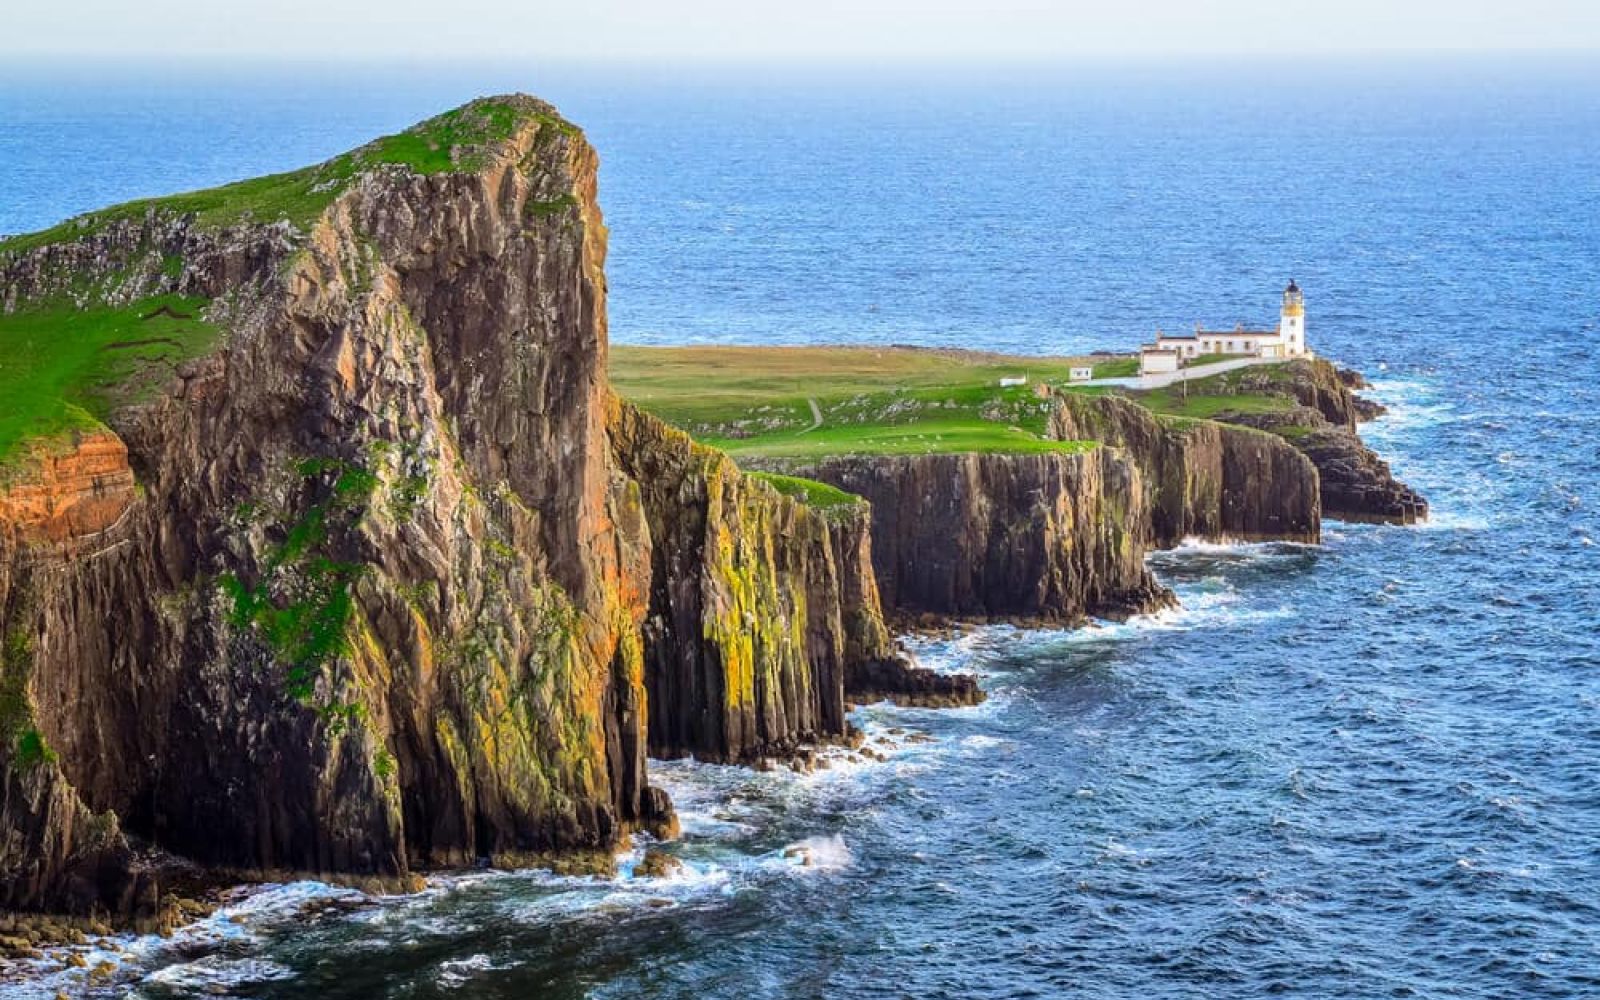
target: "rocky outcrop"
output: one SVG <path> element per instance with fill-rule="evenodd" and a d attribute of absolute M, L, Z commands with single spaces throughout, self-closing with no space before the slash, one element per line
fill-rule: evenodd
<path fill-rule="evenodd" d="M 1216 420 L 1278 434 L 1308 456 L 1320 472 L 1322 513 L 1343 520 L 1409 524 L 1427 520 L 1428 503 L 1419 493 L 1394 476 L 1389 466 L 1361 442 L 1357 429 L 1359 423 L 1376 418 L 1386 411 L 1379 405 L 1356 395 L 1352 390 L 1366 385 L 1359 373 L 1349 372 L 1321 359 L 1235 373 L 1227 382 L 1228 391 L 1241 395 L 1268 395 L 1292 398 L 1295 405 L 1283 410 L 1262 412 L 1246 409 L 1218 413 Z"/>
<path fill-rule="evenodd" d="M 914 658 L 888 635 L 872 558 L 872 522 L 870 505 L 864 500 L 852 507 L 830 509 L 829 518 L 834 558 L 841 580 L 841 617 L 845 639 L 845 691 L 848 701 L 866 703 L 888 700 L 904 706 L 945 708 L 980 704 L 987 698 L 973 675 L 943 673 L 916 665 Z"/>
<path fill-rule="evenodd" d="M 1208 421 L 1163 418 L 1121 397 L 1062 393 L 1050 427 L 1053 437 L 1096 440 L 1126 453 L 1141 472 L 1147 496 L 1142 507 L 1148 527 L 1145 536 L 1154 547 L 1171 547 L 1190 537 L 1210 539 L 1316 541 L 1320 538 L 1320 505 L 1317 470 L 1293 447 L 1269 434 Z"/>
<path fill-rule="evenodd" d="M 0 480 L 0 528 L 31 544 L 80 544 L 111 528 L 126 513 L 136 498 L 136 487 L 125 444 L 110 432 L 89 432 L 36 447 L 20 463 L 9 484 Z"/>
<path fill-rule="evenodd" d="M 859 661 L 850 664 L 847 676 L 847 690 L 852 701 L 867 703 L 887 701 L 906 707 L 949 708 L 980 704 L 987 698 L 974 676 L 965 674 L 945 674 L 912 664 L 903 654 L 892 657 Z"/>
<path fill-rule="evenodd" d="M 1311 460 L 1319 471 L 1322 504 L 1327 515 L 1344 520 L 1400 524 L 1412 524 L 1427 520 L 1428 502 L 1410 487 L 1395 477 L 1388 465 L 1363 444 L 1356 432 L 1347 426 L 1331 424 L 1307 406 L 1288 410 L 1263 413 L 1238 413 L 1225 415 L 1231 422 L 1284 436 Z"/>
<path fill-rule="evenodd" d="M 743 761 L 785 753 L 800 744 L 844 735 L 845 641 L 841 618 L 841 578 L 834 560 L 829 523 L 824 516 L 741 472 L 725 454 L 693 442 L 687 435 L 620 401 L 614 407 L 610 433 L 618 466 L 634 483 L 648 525 L 652 563 L 648 616 L 644 631 L 645 674 L 651 715 L 650 752 L 662 757 L 691 756 L 717 761 Z"/>
<path fill-rule="evenodd" d="M 643 633 L 644 671 L 650 709 L 649 744 L 651 755 L 743 763 L 792 753 L 802 745 L 839 740 L 847 735 L 847 700 L 937 693 L 949 703 L 971 704 L 982 698 L 972 677 L 946 678 L 913 667 L 891 641 L 880 610 L 863 505 L 826 510 L 813 509 L 740 470 L 725 454 L 704 446 L 631 405 L 617 401 L 612 409 L 611 438 L 618 467 L 629 479 L 647 524 L 651 563 L 649 609 Z"/>
<path fill-rule="evenodd" d="M 1123 616 L 1163 606 L 1171 597 L 1145 569 L 1145 491 L 1140 470 L 1115 452 L 1093 447 L 1087 451 L 1018 455 L 957 454 L 831 458 L 789 470 L 864 497 L 871 504 L 871 554 L 883 606 L 900 615 L 1076 622 L 1088 616 Z"/>

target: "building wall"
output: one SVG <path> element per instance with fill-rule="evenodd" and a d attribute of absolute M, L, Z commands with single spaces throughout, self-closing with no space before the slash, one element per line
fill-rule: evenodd
<path fill-rule="evenodd" d="M 1178 355 L 1174 353 L 1158 352 L 1142 352 L 1140 357 L 1141 365 L 1140 370 L 1141 374 L 1150 374 L 1174 372 L 1178 370 Z"/>

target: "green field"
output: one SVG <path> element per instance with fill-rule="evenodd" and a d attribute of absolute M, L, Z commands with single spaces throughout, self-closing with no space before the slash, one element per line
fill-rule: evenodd
<path fill-rule="evenodd" d="M 1113 390 L 1158 413 L 1185 418 L 1210 419 L 1224 413 L 1257 413 L 1289 410 L 1297 406 L 1297 400 L 1287 383 L 1294 378 L 1291 370 L 1282 364 L 1247 367 L 1178 383 L 1159 389 L 1142 391 L 1117 388 Z M 1265 391 L 1258 385 L 1264 381 L 1269 384 Z M 1090 392 L 1097 386 L 1073 391 Z"/>
<path fill-rule="evenodd" d="M 777 348 L 723 347 L 653 348 L 616 346 L 611 353 L 611 380 L 620 392 L 646 410 L 737 457 L 805 459 L 846 454 L 922 454 L 948 452 L 1011 453 L 1072 452 L 1094 447 L 1092 443 L 1053 441 L 1044 436 L 1052 404 L 1035 392 L 1037 384 L 1066 385 L 1071 367 L 1091 363 L 1083 358 L 1021 356 L 905 348 Z M 1026 386 L 1000 387 L 1001 378 L 1027 377 Z"/>
<path fill-rule="evenodd" d="M 824 511 L 845 508 L 855 508 L 864 502 L 860 497 L 827 484 L 804 478 L 765 472 L 754 472 L 754 476 L 766 482 L 783 495 L 794 497 L 810 507 Z"/>
<path fill-rule="evenodd" d="M 167 295 L 154 297 L 123 307 L 94 307 L 83 309 L 60 302 L 0 316 L 0 467 L 17 459 L 25 439 L 54 436 L 70 430 L 93 428 L 115 405 L 141 400 L 172 376 L 175 363 L 204 352 L 214 343 L 218 330 L 200 317 L 206 300 Z"/>

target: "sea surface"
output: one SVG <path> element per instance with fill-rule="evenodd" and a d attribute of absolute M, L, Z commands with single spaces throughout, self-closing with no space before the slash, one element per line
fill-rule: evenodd
<path fill-rule="evenodd" d="M 888 758 L 799 776 L 675 762 L 652 767 L 684 813 L 683 872 L 668 882 L 483 872 L 438 879 L 424 894 L 381 900 L 311 882 L 253 890 L 174 938 L 122 938 L 109 980 L 88 996 L 322 998 L 909 998 L 1600 997 L 1600 70 L 1567 60 L 1333 62 L 781 73 L 765 67 L 697 73 L 518 66 L 185 69 L 0 68 L 0 231 L 26 231 L 115 200 L 193 188 L 312 162 L 483 93 L 528 89 L 557 101 L 602 150 L 614 341 L 915 344 L 1037 352 L 1129 347 L 1159 328 L 1273 322 L 1279 289 L 1293 276 L 1305 290 L 1312 346 L 1369 374 L 1390 413 L 1363 433 L 1433 503 L 1434 521 L 1414 529 L 1328 523 L 1322 546 L 1190 544 L 1152 559 L 1183 609 L 1076 633 L 992 628 L 914 645 L 930 666 L 980 672 L 992 699 L 979 708 L 939 712 L 866 707 L 857 720 Z M 82 990 L 76 970 L 0 990 L 7 997 Z"/>

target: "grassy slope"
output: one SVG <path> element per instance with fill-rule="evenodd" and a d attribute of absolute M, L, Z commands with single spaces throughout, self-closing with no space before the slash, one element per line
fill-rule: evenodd
<path fill-rule="evenodd" d="M 69 305 L 56 304 L 0 316 L 0 466 L 16 456 L 24 440 L 94 427 L 113 405 L 137 401 L 172 375 L 175 361 L 201 353 L 215 340 L 216 328 L 199 317 L 206 301 L 170 295 L 150 298 L 122 308 L 96 307 L 81 310 Z"/>
<path fill-rule="evenodd" d="M 1257 388 L 1243 389 L 1246 379 L 1251 385 L 1265 377 L 1275 383 L 1292 379 L 1290 372 L 1282 365 L 1261 365 L 1229 371 L 1156 390 L 1126 392 L 1129 398 L 1158 413 L 1180 417 L 1209 419 L 1226 412 L 1245 413 L 1272 412 L 1293 409 L 1298 401 L 1287 387 L 1282 394 L 1263 394 Z"/>
<path fill-rule="evenodd" d="M 1043 437 L 1050 407 L 1028 387 L 1000 388 L 1000 378 L 1025 375 L 1033 382 L 1066 383 L 1070 367 L 1084 360 L 895 348 L 652 348 L 617 346 L 611 350 L 611 378 L 619 391 L 645 409 L 737 457 L 811 458 L 844 454 L 920 454 L 938 452 L 1053 452 L 1085 450 L 1090 443 L 1052 441 Z M 823 415 L 822 426 L 813 428 L 812 400 Z"/>
<path fill-rule="evenodd" d="M 775 488 L 780 494 L 797 498 L 808 506 L 824 511 L 845 508 L 854 508 L 863 502 L 860 497 L 827 484 L 804 478 L 763 472 L 751 473 Z"/>
<path fill-rule="evenodd" d="M 18 459 L 27 439 L 94 427 L 113 405 L 137 400 L 170 374 L 173 364 L 213 349 L 219 330 L 198 318 L 206 301 L 161 295 L 120 309 L 95 304 L 80 309 L 62 301 L 25 303 L 13 314 L 0 314 L 0 468 Z M 174 216 L 191 216 L 199 227 L 221 227 L 247 220 L 264 223 L 286 220 L 303 230 L 361 173 L 380 164 L 398 164 L 420 174 L 473 169 L 487 147 L 510 137 L 521 122 L 531 117 L 567 133 L 572 125 L 514 99 L 486 99 L 464 106 L 316 166 L 196 192 L 130 202 L 81 216 L 52 228 L 0 242 L 0 262 L 7 255 L 88 236 L 117 220 L 141 218 L 151 211 Z M 182 260 L 168 260 L 168 274 L 181 270 Z"/>

